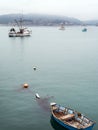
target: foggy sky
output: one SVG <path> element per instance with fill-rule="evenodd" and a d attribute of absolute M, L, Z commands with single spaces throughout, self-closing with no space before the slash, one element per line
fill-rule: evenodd
<path fill-rule="evenodd" d="M 0 15 L 4 14 L 13 13 L 33 13 L 48 14 L 52 14 L 61 15 L 65 16 L 79 18 L 77 19 L 83 20 L 98 19 L 98 0 L 0 0 Z"/>

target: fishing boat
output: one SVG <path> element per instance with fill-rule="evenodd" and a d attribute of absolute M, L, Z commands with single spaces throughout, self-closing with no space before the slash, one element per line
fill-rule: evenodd
<path fill-rule="evenodd" d="M 92 129 L 95 124 L 95 122 L 90 119 L 82 114 L 82 113 L 76 111 L 70 108 L 61 106 L 56 104 L 57 103 L 52 102 L 54 103 L 50 103 L 51 109 L 51 113 L 53 118 L 57 123 L 66 128 L 70 130 L 92 130 Z"/>
<path fill-rule="evenodd" d="M 19 20 L 15 20 L 15 22 L 18 28 L 18 30 L 14 27 L 11 28 L 8 34 L 10 38 L 11 37 L 24 37 L 32 35 L 31 34 L 31 30 L 30 30 L 27 28 L 23 26 L 23 19 L 22 18 Z"/>
<path fill-rule="evenodd" d="M 86 32 L 87 30 L 87 28 L 85 28 L 81 30 L 83 31 L 81 32 Z"/>

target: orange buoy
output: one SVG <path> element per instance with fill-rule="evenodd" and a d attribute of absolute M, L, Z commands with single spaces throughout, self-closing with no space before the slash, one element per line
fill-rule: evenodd
<path fill-rule="evenodd" d="M 28 88 L 29 86 L 26 82 L 24 85 L 23 83 L 23 88 Z"/>

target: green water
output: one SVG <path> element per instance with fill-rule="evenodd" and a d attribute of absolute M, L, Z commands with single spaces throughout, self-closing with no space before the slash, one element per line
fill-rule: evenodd
<path fill-rule="evenodd" d="M 70 107 L 79 111 L 83 113 L 96 122 L 96 126 L 92 129 L 97 130 L 98 126 L 97 122 L 98 122 L 98 70 L 98 27 L 88 27 L 88 32 L 82 32 L 82 27 L 66 27 L 66 31 L 61 31 L 56 27 L 31 27 L 32 31 L 32 36 L 30 37 L 18 38 L 20 37 L 14 38 L 8 38 L 8 31 L 11 27 L 0 27 L 0 130 L 45 130 L 63 130 L 63 128 L 57 126 L 53 128 L 51 121 L 51 115 L 49 109 L 49 102 L 55 101 L 59 104 Z M 42 98 L 40 102 L 35 100 L 35 93 L 39 93 Z M 22 89 L 22 85 L 27 82 L 29 85 L 29 89 Z M 32 70 L 35 65 L 37 67 L 36 71 Z M 53 97 L 46 100 L 47 95 Z"/>

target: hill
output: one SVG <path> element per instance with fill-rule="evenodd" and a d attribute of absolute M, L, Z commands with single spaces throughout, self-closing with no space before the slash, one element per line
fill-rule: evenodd
<path fill-rule="evenodd" d="M 91 20 L 87 21 L 84 21 L 84 24 L 93 25 L 98 25 L 98 20 Z"/>
<path fill-rule="evenodd" d="M 4 15 L 0 15 L 0 24 L 3 24 L 8 25 L 12 23 L 15 19 L 20 19 L 22 16 L 25 22 L 23 22 L 27 25 L 31 25 L 34 26 L 32 25 L 43 26 L 56 26 L 62 24 L 60 23 L 64 23 L 66 25 L 80 25 L 81 23 L 81 21 L 77 19 L 69 17 L 62 16 L 50 15 L 35 14 L 23 14 L 25 15 L 19 14 L 8 14 Z"/>
<path fill-rule="evenodd" d="M 80 21 L 82 20 L 80 20 L 75 18 L 63 16 L 52 15 L 38 14 L 23 14 L 25 15 L 21 14 L 8 14 L 4 15 L 0 15 L 0 24 L 3 25 L 10 25 L 15 21 L 13 20 L 23 18 L 24 20 L 24 24 L 32 26 L 57 26 L 61 24 L 62 23 L 64 23 L 66 25 L 72 25 L 70 26 L 75 25 L 96 25 L 98 24 L 98 20 Z"/>

